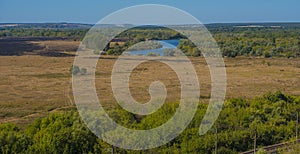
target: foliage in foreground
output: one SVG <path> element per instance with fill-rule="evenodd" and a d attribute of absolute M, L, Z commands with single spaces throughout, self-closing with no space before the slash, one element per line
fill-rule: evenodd
<path fill-rule="evenodd" d="M 254 137 L 254 131 L 257 131 L 257 148 L 294 139 L 296 122 L 296 109 L 300 107 L 300 98 L 283 94 L 279 92 L 268 94 L 262 97 L 251 100 L 235 99 L 228 100 L 225 104 L 218 120 L 213 128 L 206 134 L 202 136 L 198 136 L 198 129 L 202 118 L 205 113 L 207 106 L 206 104 L 199 104 L 197 112 L 194 119 L 186 130 L 179 136 L 167 144 L 158 148 L 142 151 L 144 153 L 213 153 L 215 149 L 215 143 L 216 139 L 215 128 L 218 127 L 218 153 L 235 153 L 252 149 Z M 82 122 L 77 112 L 73 111 L 68 111 L 64 113 L 56 113 L 44 118 L 36 120 L 33 124 L 29 124 L 25 129 L 21 129 L 13 124 L 4 124 L 0 125 L 0 153 L 111 153 L 112 147 L 97 138 Z M 168 103 L 155 113 L 144 117 L 140 117 L 129 113 L 119 108 L 112 109 L 107 111 L 118 123 L 130 128 L 143 129 L 148 129 L 153 128 L 163 123 L 173 115 L 179 105 L 176 103 Z M 114 148 L 114 151 L 120 153 L 140 153 L 141 151 L 133 151 Z"/>

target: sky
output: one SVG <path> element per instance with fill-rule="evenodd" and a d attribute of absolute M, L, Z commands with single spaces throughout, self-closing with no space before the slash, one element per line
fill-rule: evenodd
<path fill-rule="evenodd" d="M 56 22 L 87 23 L 94 24 L 106 16 L 120 9 L 135 5 L 148 4 L 160 4 L 172 6 L 188 12 L 203 23 L 209 23 L 254 22 L 300 22 L 300 0 L 85 0 L 87 1 L 79 0 L 69 0 L 71 1 L 63 0 L 0 0 L 0 23 L 33 23 Z"/>

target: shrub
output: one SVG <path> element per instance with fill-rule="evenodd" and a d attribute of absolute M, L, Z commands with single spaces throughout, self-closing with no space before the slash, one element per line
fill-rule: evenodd
<path fill-rule="evenodd" d="M 77 66 L 72 66 L 70 70 L 73 75 L 77 75 L 80 71 L 80 68 Z"/>
<path fill-rule="evenodd" d="M 265 53 L 264 51 L 264 57 L 266 58 L 270 58 L 271 56 L 270 52 L 266 51 Z"/>
<path fill-rule="evenodd" d="M 158 53 L 153 52 L 149 52 L 148 51 L 147 56 L 154 56 L 152 57 L 160 56 L 160 54 Z"/>
<path fill-rule="evenodd" d="M 87 69 L 85 68 L 81 68 L 80 70 L 80 74 L 83 75 L 87 73 Z"/>

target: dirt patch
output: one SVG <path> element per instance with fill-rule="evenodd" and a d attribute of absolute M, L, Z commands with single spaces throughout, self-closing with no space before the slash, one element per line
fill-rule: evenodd
<path fill-rule="evenodd" d="M 39 55 L 53 57 L 61 57 L 74 56 L 74 51 L 76 51 L 78 47 L 80 42 L 76 41 L 73 41 L 66 38 L 50 37 L 27 37 L 21 38 L 10 37 L 6 38 L 0 38 L 0 55 L 3 56 L 9 56 L 18 55 L 16 56 L 25 55 Z"/>

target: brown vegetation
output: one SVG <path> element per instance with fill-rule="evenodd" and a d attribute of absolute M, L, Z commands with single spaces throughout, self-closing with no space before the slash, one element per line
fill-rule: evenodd
<path fill-rule="evenodd" d="M 29 118 L 34 118 L 39 116 L 43 116 L 50 111 L 64 107 L 72 106 L 71 75 L 69 71 L 73 63 L 74 57 L 48 57 L 37 55 L 25 55 L 23 56 L 0 56 L 0 122 L 13 121 L 20 123 L 27 123 Z M 300 95 L 300 62 L 298 58 L 291 59 L 283 58 L 254 58 L 241 57 L 237 58 L 226 58 L 225 61 L 227 72 L 228 81 L 226 98 L 251 98 L 262 95 L 268 92 L 281 91 L 293 95 Z M 175 73 L 166 65 L 159 62 L 152 61 L 143 63 L 136 68 L 131 75 L 130 83 L 132 96 L 139 102 L 145 102 L 149 100 L 148 88 L 152 81 L 160 80 L 166 85 L 168 92 L 167 102 L 171 102 L 178 101 L 180 97 L 180 86 L 179 81 Z M 102 104 L 108 107 L 112 106 L 114 101 L 110 84 L 111 71 L 114 63 L 117 57 L 111 56 L 104 56 L 99 59 L 96 75 L 96 84 L 97 92 Z M 209 71 L 204 58 L 200 58 L 192 57 L 191 59 L 199 77 L 201 92 L 201 101 L 207 101 L 210 95 L 210 78 Z M 42 41 L 37 43 L 47 46 L 65 46 L 77 44 L 80 42 L 52 41 Z"/>

